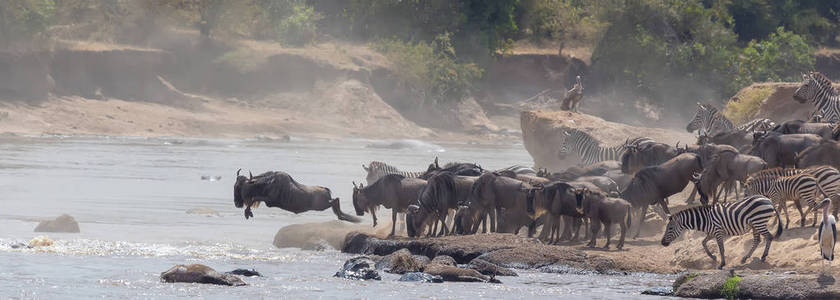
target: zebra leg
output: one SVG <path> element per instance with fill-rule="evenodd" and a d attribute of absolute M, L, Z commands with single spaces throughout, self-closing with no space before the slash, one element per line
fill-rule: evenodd
<path fill-rule="evenodd" d="M 610 242 L 611 230 L 612 224 L 608 223 L 605 223 L 605 230 L 606 240 L 606 244 L 604 247 L 604 249 L 609 249 Z M 596 223 L 600 223 L 595 220 L 591 220 L 589 221 L 593 224 Z"/>
<path fill-rule="evenodd" d="M 741 263 L 742 264 L 746 263 L 747 260 L 751 257 L 753 253 L 756 249 L 761 241 L 761 234 L 753 228 L 753 242 L 751 247 L 749 251 L 747 251 L 746 255 L 742 258 Z"/>
<path fill-rule="evenodd" d="M 711 234 L 708 234 L 707 236 L 701 243 L 706 254 L 715 262 L 717 262 L 717 259 L 712 253 L 708 247 L 708 242 L 713 238 Z"/>
<path fill-rule="evenodd" d="M 721 262 L 719 266 L 718 265 L 718 269 L 722 269 L 725 264 L 726 264 L 725 260 L 724 241 L 724 237 L 723 233 L 719 230 L 715 232 L 715 239 L 718 245 L 720 254 L 721 256 Z"/>
<path fill-rule="evenodd" d="M 781 199 L 779 202 L 779 209 L 783 210 L 785 215 L 785 221 L 786 219 L 785 225 L 785 229 L 788 229 L 789 225 L 790 219 L 789 220 L 788 208 L 784 199 Z"/>
<path fill-rule="evenodd" d="M 761 257 L 762 262 L 766 261 L 766 257 L 768 256 L 770 248 L 772 241 L 774 238 L 772 234 L 767 230 L 766 229 L 764 233 L 765 239 L 765 248 Z"/>
<path fill-rule="evenodd" d="M 601 226 L 600 222 L 595 222 L 597 221 L 593 220 L 590 223 L 590 227 L 591 235 L 590 242 L 585 246 L 590 247 L 595 247 L 598 234 L 600 232 L 600 228 Z"/>
<path fill-rule="evenodd" d="M 805 227 L 806 217 L 802 209 L 801 203 L 801 199 L 795 199 L 794 202 L 795 206 L 799 212 L 801 217 L 800 223 L 800 227 Z"/>

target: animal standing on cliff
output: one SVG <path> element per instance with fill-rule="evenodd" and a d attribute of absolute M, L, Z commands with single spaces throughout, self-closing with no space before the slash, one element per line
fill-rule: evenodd
<path fill-rule="evenodd" d="M 583 95 L 583 89 L 581 81 L 581 77 L 578 75 L 576 78 L 576 82 L 573 86 L 566 94 L 561 104 L 561 110 L 569 110 L 574 112 L 578 112 L 579 105 Z"/>
<path fill-rule="evenodd" d="M 824 199 L 820 205 L 823 206 L 823 219 L 821 224 L 820 224 L 818 236 L 819 238 L 820 252 L 823 259 L 821 273 L 825 275 L 824 265 L 826 260 L 828 262 L 828 274 L 831 274 L 830 267 L 834 257 L 834 248 L 836 241 L 836 222 L 834 216 L 828 213 L 831 208 L 831 199 Z"/>
<path fill-rule="evenodd" d="M 250 174 L 246 177 L 240 174 L 241 169 L 236 172 L 236 181 L 234 187 L 234 203 L 237 208 L 246 207 L 245 212 L 246 219 L 253 217 L 251 206 L 257 207 L 261 201 L 269 207 L 278 207 L 296 214 L 312 210 L 321 211 L 331 208 L 339 220 L 349 221 L 355 223 L 361 222 L 359 218 L 341 212 L 339 199 L 331 197 L 331 192 L 328 188 L 320 186 L 310 186 L 298 183 L 288 174 L 284 172 L 266 172 L 255 177 Z"/>

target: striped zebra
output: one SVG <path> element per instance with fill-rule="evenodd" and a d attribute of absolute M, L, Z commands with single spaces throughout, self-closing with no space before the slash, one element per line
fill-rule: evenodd
<path fill-rule="evenodd" d="M 824 75 L 818 72 L 811 72 L 807 75 L 803 74 L 803 82 L 794 93 L 793 98 L 800 103 L 810 102 L 817 108 L 811 115 L 810 122 L 819 122 L 836 123 L 840 122 L 840 97 L 837 91 L 833 88 L 830 80 Z"/>
<path fill-rule="evenodd" d="M 789 218 L 787 206 L 787 200 L 793 201 L 801 217 L 800 226 L 804 228 L 805 224 L 806 214 L 814 209 L 814 223 L 816 223 L 817 213 L 815 209 L 817 202 L 818 192 L 827 198 L 827 196 L 818 183 L 817 179 L 813 176 L 806 173 L 791 176 L 781 177 L 775 180 L 770 189 L 766 195 L 784 211 L 786 218 L 785 228 L 789 227 Z M 803 212 L 802 207 L 803 201 L 808 207 L 807 212 Z"/>
<path fill-rule="evenodd" d="M 496 170 L 494 172 L 500 173 L 508 171 L 512 172 L 515 174 L 520 175 L 524 175 L 537 176 L 537 171 L 533 168 L 520 165 L 514 165 L 512 166 Z"/>
<path fill-rule="evenodd" d="M 697 103 L 697 109 L 693 118 L 686 126 L 686 131 L 691 132 L 698 131 L 699 135 L 713 136 L 719 133 L 732 131 L 735 127 L 728 119 L 713 106 Z"/>
<path fill-rule="evenodd" d="M 368 173 L 366 179 L 368 186 L 374 183 L 381 178 L 387 175 L 394 174 L 398 174 L 403 176 L 407 178 L 416 178 L 420 176 L 426 172 L 414 172 L 402 171 L 395 167 L 379 161 L 372 161 L 366 166 L 362 164 L 363 169 Z"/>
<path fill-rule="evenodd" d="M 828 166 L 817 166 L 804 169 L 795 169 L 789 168 L 785 169 L 779 168 L 768 169 L 753 173 L 747 180 L 745 184 L 745 189 L 746 195 L 768 195 L 773 184 L 778 178 L 797 175 L 798 174 L 806 173 L 816 178 L 819 185 L 823 191 L 833 199 L 837 200 L 840 199 L 840 171 L 834 167 Z M 833 214 L 837 214 L 836 207 Z"/>
<path fill-rule="evenodd" d="M 631 139 L 627 139 L 624 144 L 608 147 L 602 147 L 599 141 L 587 133 L 576 129 L 569 129 L 563 132 L 566 136 L 564 141 L 560 148 L 559 152 L 562 156 L 572 151 L 580 156 L 581 165 L 585 166 L 602 161 L 615 160 L 620 160 L 628 145 L 638 146 L 654 142 L 653 139 L 646 137 L 636 137 Z"/>
<path fill-rule="evenodd" d="M 706 244 L 712 239 L 716 240 L 721 258 L 718 269 L 722 269 L 725 264 L 724 239 L 729 236 L 737 236 L 745 234 L 752 230 L 753 236 L 753 243 L 751 248 L 741 260 L 742 265 L 751 256 L 761 241 L 761 235 L 765 236 L 765 248 L 760 260 L 764 262 L 768 254 L 772 240 L 779 237 L 783 230 L 779 213 L 774 207 L 772 201 L 764 196 L 749 196 L 738 202 L 688 208 L 668 217 L 668 224 L 661 241 L 663 246 L 667 246 L 681 235 L 683 230 L 687 229 L 701 231 L 707 234 L 706 238 L 702 241 L 702 245 L 707 255 L 716 263 L 716 259 Z M 767 228 L 767 223 L 774 213 L 777 220 L 777 230 L 774 238 Z"/>
<path fill-rule="evenodd" d="M 767 131 L 773 129 L 776 125 L 776 123 L 769 119 L 765 118 L 758 118 L 737 126 L 734 130 L 739 131 L 750 132 L 763 131 Z"/>

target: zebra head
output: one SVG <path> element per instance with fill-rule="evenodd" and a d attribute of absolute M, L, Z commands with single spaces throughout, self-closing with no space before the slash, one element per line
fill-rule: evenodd
<path fill-rule="evenodd" d="M 800 103 L 805 103 L 807 100 L 816 98 L 819 88 L 820 90 L 819 83 L 813 75 L 813 73 L 809 74 L 802 74 L 803 81 L 799 87 L 795 91 L 793 95 L 793 99 Z"/>
<path fill-rule="evenodd" d="M 701 127 L 704 115 L 706 115 L 709 109 L 704 105 L 698 102 L 697 105 L 697 109 L 693 118 L 687 125 L 686 128 L 687 132 L 693 132 L 697 130 Z"/>
<path fill-rule="evenodd" d="M 568 131 L 564 130 L 563 133 L 564 134 L 564 138 L 563 143 L 562 143 L 558 152 L 561 159 L 565 158 L 565 155 L 569 153 L 569 146 L 571 135 L 572 134 Z"/>
<path fill-rule="evenodd" d="M 681 235 L 682 228 L 681 224 L 682 214 L 679 213 L 675 216 L 668 215 L 667 220 L 668 218 L 668 223 L 664 234 L 660 243 L 664 246 L 668 246 L 676 239 Z"/>

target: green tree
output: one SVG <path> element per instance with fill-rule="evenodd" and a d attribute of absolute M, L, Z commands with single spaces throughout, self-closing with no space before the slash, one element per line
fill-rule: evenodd
<path fill-rule="evenodd" d="M 55 3 L 51 0 L 0 0 L 0 46 L 5 46 L 15 41 L 26 39 L 30 39 L 37 34 L 44 32 L 50 24 L 55 12 Z"/>

